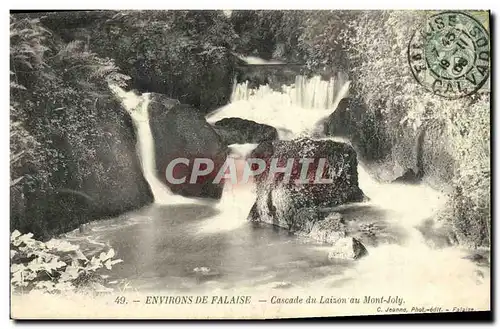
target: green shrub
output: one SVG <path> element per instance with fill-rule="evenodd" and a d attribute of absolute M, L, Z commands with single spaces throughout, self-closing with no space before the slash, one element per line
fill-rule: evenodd
<path fill-rule="evenodd" d="M 64 174 L 68 169 L 67 155 L 58 148 L 65 142 L 82 149 L 73 150 L 81 155 L 77 158 L 82 162 L 96 157 L 92 150 L 86 147 L 84 141 L 93 138 L 100 133 L 93 130 L 97 122 L 102 119 L 101 106 L 113 107 L 112 104 L 118 104 L 106 86 L 109 81 L 123 86 L 129 78 L 119 72 L 113 61 L 107 58 L 101 58 L 90 52 L 79 42 L 64 43 L 55 35 L 41 25 L 38 19 L 18 19 L 12 15 L 10 30 L 10 78 L 11 84 L 10 97 L 11 154 L 16 155 L 11 163 L 11 175 L 16 185 L 24 175 L 22 192 L 37 190 L 44 191 L 55 187 L 54 179 L 67 180 Z M 110 110 L 107 116 L 114 116 Z M 83 171 L 86 166 L 79 166 Z"/>

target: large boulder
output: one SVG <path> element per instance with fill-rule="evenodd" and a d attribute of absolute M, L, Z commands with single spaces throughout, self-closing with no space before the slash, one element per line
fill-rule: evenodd
<path fill-rule="evenodd" d="M 315 208 L 319 210 L 332 207 L 351 202 L 358 202 L 364 199 L 363 193 L 358 186 L 357 161 L 355 152 L 349 145 L 328 140 L 313 140 L 305 138 L 291 141 L 270 141 L 262 143 L 253 151 L 249 158 L 262 158 L 267 164 L 266 170 L 261 174 L 255 177 L 257 199 L 249 215 L 248 220 L 268 223 L 294 231 L 311 231 L 314 226 L 314 222 L 324 218 L 313 210 L 304 211 L 304 208 Z M 294 167 L 289 180 L 285 180 L 283 174 L 269 175 L 270 164 L 272 159 L 277 159 L 279 166 L 283 168 L 289 158 L 294 160 Z M 311 158 L 315 161 L 310 165 L 307 177 L 310 183 L 297 183 L 296 179 L 300 177 L 302 166 L 298 161 L 304 158 Z M 323 178 L 331 179 L 331 183 L 316 184 L 316 173 L 319 167 L 320 159 L 325 159 Z"/>
<path fill-rule="evenodd" d="M 206 122 L 203 113 L 188 105 L 184 105 L 161 94 L 152 93 L 148 110 L 149 112 L 150 124 L 155 146 L 155 155 L 157 177 L 168 186 L 173 193 L 191 197 L 205 197 L 219 199 L 222 194 L 223 184 L 213 184 L 213 178 L 223 164 L 227 156 L 227 147 L 213 128 Z M 193 167 L 194 158 L 207 158 L 213 161 L 215 167 L 212 174 L 203 177 L 199 177 L 196 183 L 190 184 L 189 180 Z M 177 165 L 174 170 L 174 178 L 188 177 L 186 183 L 180 184 L 172 184 L 167 181 L 165 173 L 168 163 L 177 158 L 185 158 L 189 159 L 189 166 Z"/>
<path fill-rule="evenodd" d="M 258 143 L 268 140 L 274 140 L 278 139 L 278 133 L 276 128 L 268 125 L 256 123 L 256 122 L 239 118 L 225 118 L 214 123 L 214 127 L 217 132 L 228 145 L 233 144 Z"/>
<path fill-rule="evenodd" d="M 124 110 L 120 110 L 120 116 L 117 121 L 106 121 L 99 124 L 95 129 L 98 135 L 95 141 L 95 154 L 97 163 L 91 164 L 92 159 L 88 159 L 89 163 L 84 163 L 91 172 L 87 173 L 86 179 L 78 183 L 78 189 L 90 196 L 95 201 L 93 205 L 97 207 L 97 213 L 98 217 L 120 214 L 133 209 L 137 209 L 146 204 L 153 202 L 153 197 L 149 185 L 144 177 L 137 149 L 137 137 L 130 117 Z M 79 170 L 88 170 L 81 167 Z M 61 195 L 61 190 L 57 193 Z"/>

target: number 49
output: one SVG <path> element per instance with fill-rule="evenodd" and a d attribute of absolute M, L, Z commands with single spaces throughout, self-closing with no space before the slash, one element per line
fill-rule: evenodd
<path fill-rule="evenodd" d="M 117 304 L 125 304 L 126 302 L 126 298 L 123 296 L 118 296 L 115 300 L 114 302 Z"/>

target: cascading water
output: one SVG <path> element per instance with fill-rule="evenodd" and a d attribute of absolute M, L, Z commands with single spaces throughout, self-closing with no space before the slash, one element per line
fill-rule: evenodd
<path fill-rule="evenodd" d="M 176 195 L 174 195 L 166 185 L 160 181 L 156 175 L 155 152 L 155 146 L 149 120 L 148 108 L 150 101 L 150 93 L 145 93 L 139 96 L 131 91 L 127 92 L 118 86 L 114 85 L 110 85 L 110 89 L 120 98 L 125 108 L 131 117 L 136 130 L 137 140 L 137 148 L 144 177 L 150 186 L 154 199 L 155 203 L 165 204 L 180 203 L 192 203 L 196 201 Z"/>
<path fill-rule="evenodd" d="M 208 115 L 207 122 L 214 123 L 226 117 L 237 117 L 277 127 L 281 139 L 290 139 L 300 136 L 308 136 L 312 134 L 318 123 L 333 113 L 341 99 L 347 96 L 349 82 L 338 79 L 337 84 L 334 78 L 324 82 L 318 75 L 308 79 L 302 76 L 297 76 L 294 85 L 282 87 L 282 92 L 274 91 L 267 85 L 261 86 L 257 89 L 249 89 L 248 81 L 240 84 L 234 83 L 230 104 Z M 204 225 L 201 231 L 212 232 L 223 229 L 235 229 L 245 222 L 249 212 L 256 198 L 254 185 L 251 180 L 245 184 L 233 184 L 226 179 L 221 200 L 218 207 L 223 213 Z M 232 144 L 230 148 L 230 157 L 236 160 L 238 174 L 240 178 L 246 164 L 245 159 L 258 144 Z"/>
<path fill-rule="evenodd" d="M 242 183 L 242 178 L 244 169 L 247 165 L 246 158 L 258 144 L 233 144 L 228 146 L 230 151 L 229 158 L 233 159 L 236 180 L 224 179 L 224 186 L 220 202 L 216 206 L 221 213 L 201 224 L 199 231 L 201 233 L 211 233 L 223 231 L 233 230 L 244 224 L 251 208 L 256 199 L 255 190 L 255 186 L 251 178 L 246 183 Z"/>
<path fill-rule="evenodd" d="M 331 115 L 336 108 L 341 99 L 347 97 L 349 88 L 349 82 L 340 77 L 336 79 L 332 78 L 328 81 L 323 81 L 318 75 L 308 79 L 302 76 L 297 76 L 293 85 L 289 86 L 282 86 L 282 91 L 273 91 L 268 84 L 255 89 L 249 88 L 248 82 L 241 83 L 234 86 L 230 104 L 211 113 L 207 118 L 207 122 L 214 123 L 226 117 L 237 117 L 273 126 L 278 129 L 281 139 L 289 139 L 301 136 L 310 136 L 319 122 Z"/>
<path fill-rule="evenodd" d="M 231 97 L 231 102 L 242 101 L 251 101 L 255 99 L 263 99 L 270 100 L 270 94 L 276 98 L 278 104 L 306 109 L 329 110 L 335 109 L 336 105 L 335 102 L 337 93 L 334 87 L 343 82 L 336 82 L 333 77 L 328 81 L 322 81 L 320 76 L 315 76 L 309 79 L 300 75 L 295 78 L 295 83 L 291 86 L 284 85 L 281 92 L 273 92 L 269 85 L 262 85 L 255 89 L 249 89 L 249 81 L 240 84 L 236 84 Z"/>
<path fill-rule="evenodd" d="M 415 306 L 428 305 L 466 306 L 485 309 L 489 304 L 489 279 L 487 271 L 482 271 L 483 277 L 478 276 L 478 266 L 463 257 L 467 254 L 456 247 L 434 248 L 428 245 L 417 227 L 431 217 L 447 201 L 444 196 L 426 187 L 378 183 L 365 171 L 362 162 L 358 167 L 359 186 L 369 198 L 369 202 L 350 205 L 349 215 L 354 220 L 371 219 L 372 211 L 383 214 L 383 223 L 403 234 L 399 241 L 368 247 L 369 254 L 354 263 L 332 263 L 325 260 L 329 246 L 302 243 L 286 234 L 267 229 L 253 229 L 245 220 L 255 199 L 255 186 L 251 181 L 247 184 L 233 184 L 226 179 L 222 199 L 216 207 L 200 207 L 196 200 L 173 196 L 154 175 L 154 144 L 147 119 L 147 95 L 142 102 L 130 95 L 122 96 L 137 129 L 140 156 L 145 176 L 153 191 L 156 201 L 171 205 L 167 214 L 162 208 L 150 210 L 152 219 L 142 224 L 132 221 L 133 227 L 108 234 L 107 238 L 118 251 L 130 257 L 124 260 L 121 276 L 128 278 L 134 276 L 138 266 L 154 279 L 140 279 L 133 282 L 137 285 L 158 289 L 181 286 L 191 289 L 208 289 L 213 293 L 232 293 L 245 291 L 250 294 L 267 296 L 276 282 L 292 283 L 294 294 L 298 293 L 341 296 L 402 296 L 411 300 Z M 276 127 L 282 139 L 291 139 L 302 136 L 311 136 L 320 122 L 333 113 L 339 101 L 348 94 L 349 81 L 323 81 L 317 77 L 310 78 L 296 77 L 297 85 L 284 86 L 281 91 L 273 91 L 266 85 L 253 90 L 245 83 L 235 85 L 231 103 L 207 116 L 207 121 L 213 123 L 223 118 L 237 117 Z M 230 156 L 238 159 L 236 166 L 240 176 L 246 158 L 256 145 L 252 144 L 230 145 Z M 199 268 L 214 277 L 211 281 L 191 281 L 185 272 Z M 332 314 L 331 306 L 314 304 L 315 309 L 323 308 L 325 314 Z M 368 312 L 373 312 L 376 306 L 366 305 Z M 333 137 L 316 136 L 348 143 Z M 137 236 L 142 238 L 134 243 Z"/>
<path fill-rule="evenodd" d="M 335 293 L 360 294 L 394 294 L 415 296 L 415 300 L 419 300 L 416 290 L 422 291 L 422 302 L 428 304 L 430 295 L 436 304 L 453 302 L 457 305 L 469 305 L 473 299 L 480 305 L 488 304 L 489 277 L 478 276 L 477 266 L 464 258 L 466 252 L 455 247 L 437 249 L 427 244 L 418 228 L 444 206 L 447 197 L 426 186 L 413 186 L 398 184 L 383 184 L 376 181 L 368 174 L 360 162 L 358 168 L 359 186 L 370 199 L 365 205 L 388 212 L 387 223 L 401 229 L 405 235 L 405 242 L 398 244 L 386 244 L 369 250 L 369 256 L 358 261 L 357 266 L 344 272 L 338 279 L 354 280 L 355 284 L 334 289 Z M 273 126 L 280 131 L 280 139 L 291 139 L 302 136 L 311 136 L 318 124 L 333 113 L 341 99 L 348 95 L 349 81 L 323 81 L 318 77 L 307 79 L 298 75 L 293 86 L 283 86 L 281 92 L 272 90 L 267 84 L 250 90 L 248 82 L 239 83 L 233 87 L 232 103 L 210 114 L 207 120 L 213 122 L 229 117 L 237 117 Z M 324 286 L 331 284 L 331 277 L 316 281 L 312 286 L 321 291 Z M 317 138 L 350 143 L 338 138 L 324 137 Z M 317 247 L 326 251 L 329 247 Z M 358 216 L 363 217 L 361 209 Z"/>

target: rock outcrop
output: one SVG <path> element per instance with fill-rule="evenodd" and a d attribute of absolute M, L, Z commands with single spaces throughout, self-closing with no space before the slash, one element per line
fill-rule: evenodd
<path fill-rule="evenodd" d="M 270 141 L 262 143 L 251 153 L 250 158 L 259 158 L 266 161 L 267 167 L 263 173 L 255 177 L 257 199 L 248 217 L 249 220 L 264 222 L 288 229 L 294 232 L 301 232 L 310 233 L 314 228 L 315 224 L 325 218 L 318 211 L 322 208 L 334 207 L 345 203 L 362 201 L 364 197 L 363 193 L 358 187 L 357 164 L 356 153 L 349 145 L 328 140 L 317 141 L 305 138 L 291 141 Z M 280 167 L 284 167 L 289 159 L 293 159 L 294 166 L 289 180 L 284 179 L 284 173 L 270 175 L 270 161 L 275 158 Z M 315 160 L 310 165 L 307 174 L 307 183 L 297 183 L 297 179 L 301 178 L 302 166 L 299 161 L 304 158 Z M 332 179 L 327 183 L 318 184 L 317 174 L 321 168 L 320 159 L 324 159 L 325 163 L 322 179 Z"/>
<path fill-rule="evenodd" d="M 158 178 L 168 186 L 173 193 L 191 197 L 197 197 L 220 198 L 222 194 L 223 184 L 213 184 L 213 178 L 223 164 L 227 156 L 227 147 L 219 136 L 206 120 L 201 112 L 188 105 L 184 105 L 161 94 L 152 93 L 149 108 L 150 125 L 155 145 L 155 157 L 157 174 Z M 188 183 L 192 172 L 194 158 L 207 158 L 213 160 L 215 167 L 212 174 L 200 178 L 194 184 Z M 180 184 L 172 184 L 166 180 L 165 172 L 168 164 L 175 158 L 185 158 L 189 160 L 189 165 L 176 165 L 174 172 L 174 178 L 188 177 L 186 183 Z"/>
<path fill-rule="evenodd" d="M 214 123 L 214 127 L 217 132 L 228 145 L 233 144 L 258 143 L 268 140 L 274 140 L 278 139 L 278 133 L 276 128 L 265 124 L 261 124 L 253 121 L 239 118 L 225 118 Z"/>
<path fill-rule="evenodd" d="M 357 153 L 359 160 L 363 162 L 369 172 L 379 180 L 388 182 L 393 181 L 404 183 L 418 183 L 421 179 L 437 190 L 449 191 L 456 164 L 451 154 L 450 147 L 446 142 L 450 139 L 444 124 L 435 120 L 431 120 L 423 123 L 416 129 L 412 126 L 401 123 L 382 111 L 370 111 L 358 100 L 345 98 L 341 100 L 337 108 L 325 122 L 324 131 L 326 135 L 346 138 L 351 142 Z"/>

